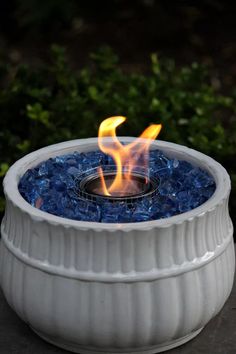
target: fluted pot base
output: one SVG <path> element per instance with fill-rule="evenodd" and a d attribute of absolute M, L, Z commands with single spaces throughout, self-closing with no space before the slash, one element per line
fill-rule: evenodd
<path fill-rule="evenodd" d="M 49 336 L 38 331 L 31 327 L 31 328 L 36 334 L 49 343 L 71 352 L 83 354 L 115 354 L 119 353 L 126 354 L 153 354 L 163 352 L 174 348 L 178 346 L 182 345 L 196 337 L 202 330 L 204 327 L 201 328 L 185 336 L 175 340 L 165 343 L 165 345 L 161 345 L 141 348 L 138 351 L 137 348 L 131 348 L 122 350 L 111 348 L 106 351 L 102 347 L 100 351 L 95 348 L 90 347 L 90 348 L 86 347 L 86 348 L 73 343 L 61 340 L 61 339 Z"/>
<path fill-rule="evenodd" d="M 228 209 L 228 203 L 230 188 L 230 179 L 225 169 L 218 163 L 209 157 L 186 147 L 167 142 L 155 141 L 150 145 L 153 150 L 160 149 L 169 157 L 189 162 L 213 175 L 216 185 L 215 193 L 205 203 L 187 212 L 163 219 L 132 223 L 103 223 L 72 220 L 47 213 L 32 206 L 23 199 L 19 192 L 18 185 L 20 177 L 29 169 L 50 158 L 68 153 L 94 151 L 98 149 L 98 140 L 92 138 L 66 142 L 47 147 L 29 154 L 14 164 L 8 171 L 4 181 L 4 190 L 6 197 L 6 212 L 1 226 L 0 271 L 0 283 L 7 300 L 15 312 L 38 333 L 46 341 L 73 352 L 105 354 L 114 353 L 159 353 L 178 346 L 194 338 L 201 331 L 196 329 L 206 325 L 223 307 L 231 291 L 234 277 L 235 261 L 233 238 L 233 228 Z M 120 139 L 124 143 L 130 143 L 135 139 L 124 137 Z M 109 136 L 106 141 L 111 142 Z"/>

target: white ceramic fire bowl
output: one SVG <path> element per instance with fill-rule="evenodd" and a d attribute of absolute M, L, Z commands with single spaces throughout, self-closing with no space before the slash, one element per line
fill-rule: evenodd
<path fill-rule="evenodd" d="M 220 311 L 229 295 L 233 284 L 235 261 L 232 233 L 233 229 L 228 210 L 228 200 L 230 189 L 230 179 L 224 168 L 211 158 L 198 152 L 182 146 L 166 142 L 158 141 L 153 142 L 152 149 L 161 148 L 167 155 L 186 160 L 205 169 L 214 177 L 216 184 L 216 191 L 208 201 L 191 211 L 165 219 L 146 222 L 116 224 L 76 221 L 55 216 L 41 211 L 28 204 L 21 196 L 18 190 L 19 179 L 27 169 L 50 157 L 69 153 L 73 151 L 89 151 L 97 148 L 97 138 L 67 142 L 47 147 L 27 155 L 11 167 L 4 180 L 4 186 L 7 203 L 5 216 L 2 225 L 2 235 L 0 259 L 1 285 L 6 298 L 10 305 L 23 320 L 31 326 L 34 331 L 47 341 L 66 349 L 80 353 L 157 353 L 185 343 L 197 335 L 208 322 L 213 317 Z M 120 138 L 125 142 L 131 142 L 133 138 Z"/>

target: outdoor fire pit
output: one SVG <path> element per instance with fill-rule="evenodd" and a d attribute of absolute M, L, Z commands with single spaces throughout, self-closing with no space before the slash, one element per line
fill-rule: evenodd
<path fill-rule="evenodd" d="M 228 210 L 228 201 L 230 190 L 230 179 L 225 169 L 213 159 L 201 153 L 183 146 L 167 142 L 152 140 L 161 128 L 156 126 L 155 134 L 148 137 L 144 134 L 139 141 L 129 137 L 117 137 L 104 130 L 100 134 L 100 140 L 93 138 L 70 141 L 43 148 L 24 157 L 10 168 L 4 180 L 4 187 L 6 198 L 6 211 L 1 230 L 2 234 L 0 253 L 0 282 L 7 301 L 20 317 L 40 336 L 49 342 L 71 351 L 81 353 L 158 353 L 182 344 L 195 337 L 211 319 L 220 311 L 229 295 L 233 284 L 235 261 L 233 239 L 233 229 Z M 189 184 L 192 189 L 190 194 L 170 188 L 176 180 L 177 188 L 181 178 L 181 165 L 187 177 L 181 181 Z M 154 170 L 158 164 L 157 159 L 166 164 L 166 170 Z M 196 173 L 200 173 L 206 187 L 198 186 L 200 182 Z M 50 166 L 56 166 L 60 179 L 50 170 Z M 121 150 L 125 152 L 122 158 L 113 153 Z M 101 162 L 98 167 L 91 164 L 97 159 Z M 67 164 L 67 173 L 64 175 L 63 164 Z M 79 170 L 75 166 L 78 161 L 82 161 Z M 195 184 L 195 191 L 191 186 L 192 180 Z M 134 162 L 130 163 L 130 151 Z"/>

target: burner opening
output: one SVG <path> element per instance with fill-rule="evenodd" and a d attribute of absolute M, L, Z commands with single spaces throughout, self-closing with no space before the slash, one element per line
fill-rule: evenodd
<path fill-rule="evenodd" d="M 155 191 L 157 187 L 155 181 L 151 179 L 144 175 L 137 173 L 133 173 L 131 176 L 132 182 L 132 190 L 126 191 L 125 192 L 121 190 L 117 192 L 110 196 L 105 195 L 101 185 L 101 181 L 100 177 L 98 173 L 93 173 L 83 179 L 80 184 L 80 189 L 88 195 L 92 197 L 100 197 L 105 198 L 111 200 L 127 200 L 134 199 L 146 196 L 151 194 Z M 114 171 L 108 171 L 104 172 L 104 181 L 108 187 L 112 184 L 116 174 Z"/>

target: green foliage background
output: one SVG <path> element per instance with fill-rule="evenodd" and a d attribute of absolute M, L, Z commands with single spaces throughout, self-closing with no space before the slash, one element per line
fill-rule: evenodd
<path fill-rule="evenodd" d="M 163 123 L 163 128 L 159 139 L 180 143 L 199 150 L 214 157 L 226 167 L 231 175 L 233 186 L 231 201 L 232 216 L 236 210 L 236 167 L 235 163 L 236 145 L 236 134 L 235 97 L 221 96 L 210 84 L 208 69 L 196 63 L 180 68 L 176 68 L 174 61 L 165 59 L 159 60 L 156 54 L 151 54 L 150 71 L 145 74 L 134 72 L 124 72 L 120 67 L 117 55 L 108 47 L 103 47 L 90 55 L 90 63 L 79 71 L 72 70 L 66 59 L 65 49 L 53 44 L 51 51 L 51 63 L 37 68 L 26 66 L 12 67 L 3 61 L 0 66 L 0 178 L 3 178 L 9 166 L 16 160 L 27 153 L 40 147 L 65 140 L 85 137 L 96 136 L 99 124 L 104 118 L 114 115 L 125 115 L 128 119 L 119 132 L 123 135 L 138 136 L 149 123 Z M 0 209 L 4 210 L 4 197 L 1 189 Z"/>

